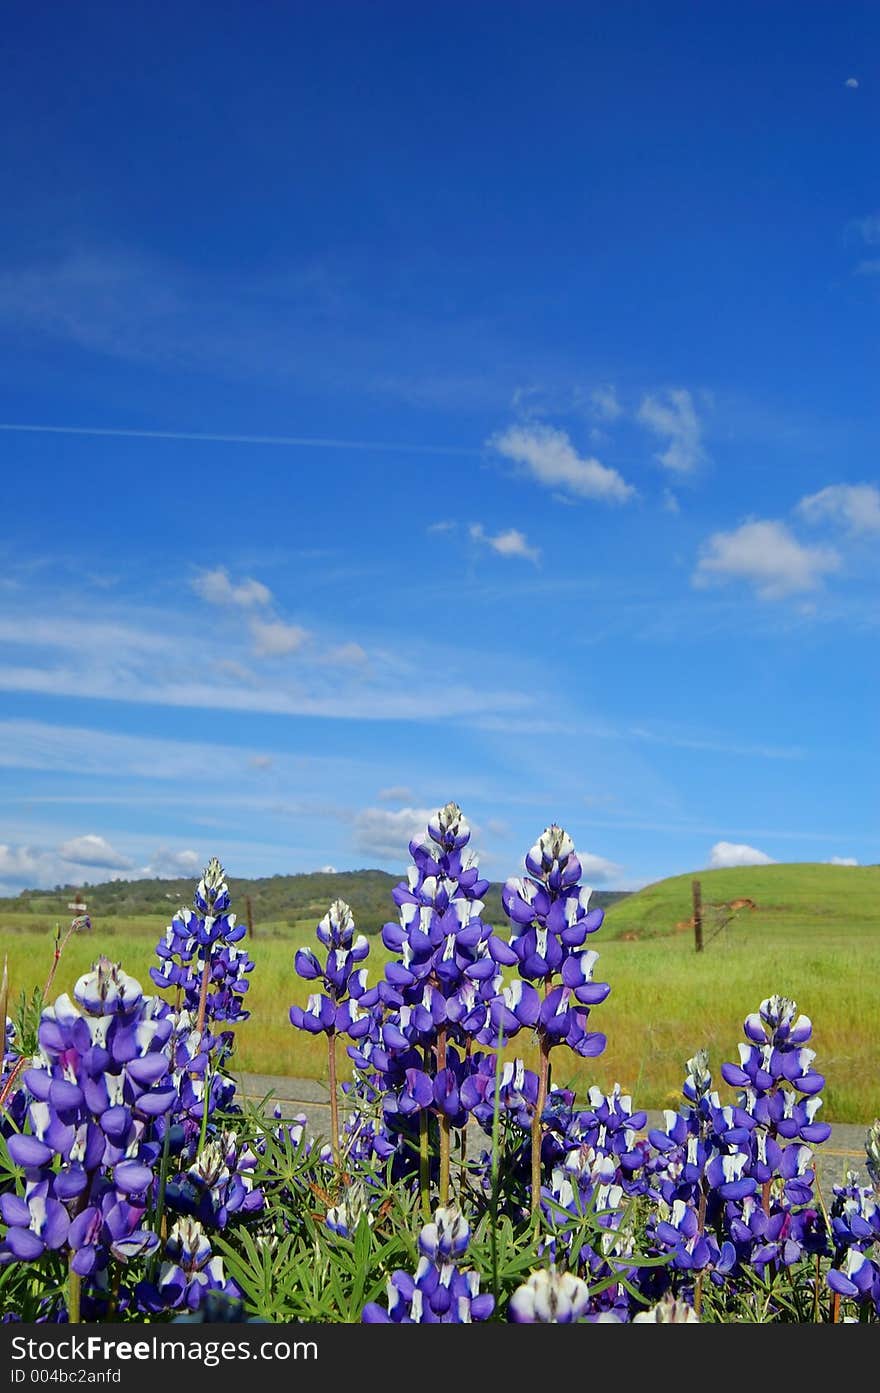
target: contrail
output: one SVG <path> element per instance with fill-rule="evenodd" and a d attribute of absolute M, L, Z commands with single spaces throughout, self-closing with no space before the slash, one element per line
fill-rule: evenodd
<path fill-rule="evenodd" d="M 307 447 L 323 449 L 342 449 L 431 455 L 480 456 L 482 451 L 475 448 L 391 442 L 364 441 L 317 437 L 248 435 L 74 426 L 62 425 L 58 426 L 14 423 L 0 423 L 1 432 L 121 438 L 284 447 Z"/>

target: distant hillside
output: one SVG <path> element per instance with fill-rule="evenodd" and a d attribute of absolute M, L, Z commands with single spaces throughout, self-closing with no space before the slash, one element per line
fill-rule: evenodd
<path fill-rule="evenodd" d="M 396 917 L 396 909 L 390 893 L 401 877 L 380 870 L 364 869 L 346 872 L 295 874 L 253 879 L 228 878 L 234 911 L 243 919 L 246 913 L 246 899 L 250 898 L 254 924 L 294 922 L 310 916 L 320 920 L 333 898 L 342 898 L 352 906 L 358 928 L 367 933 L 377 933 L 385 922 Z M 71 916 L 67 905 L 80 893 L 95 919 L 111 916 L 171 915 L 179 906 L 190 906 L 195 882 L 190 878 L 117 881 L 81 887 L 66 886 L 54 891 L 23 891 L 19 896 L 0 900 L 0 908 L 65 919 Z M 493 884 L 486 896 L 486 916 L 494 924 L 505 923 L 500 897 L 501 884 Z M 626 896 L 627 892 L 595 891 L 590 904 L 606 908 Z"/>
<path fill-rule="evenodd" d="M 880 866 L 841 867 L 822 863 L 789 863 L 697 871 L 656 882 L 629 896 L 609 912 L 603 931 L 605 937 L 651 938 L 692 931 L 692 880 L 700 880 L 704 914 L 704 935 L 707 939 L 719 922 L 717 908 L 743 899 L 752 902 L 739 910 L 725 933 L 747 933 L 758 940 L 763 929 L 802 931 L 814 928 L 837 932 L 868 926 L 880 930 Z"/>

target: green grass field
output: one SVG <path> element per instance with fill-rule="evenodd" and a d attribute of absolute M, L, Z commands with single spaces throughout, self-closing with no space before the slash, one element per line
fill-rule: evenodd
<path fill-rule="evenodd" d="M 722 1097 L 732 1096 L 720 1077 L 721 1062 L 735 1058 L 743 1017 L 774 991 L 791 996 L 813 1021 L 817 1066 L 826 1076 L 825 1117 L 838 1122 L 868 1123 L 880 1110 L 880 868 L 798 864 L 755 867 L 701 873 L 707 944 L 702 954 L 695 953 L 691 926 L 691 876 L 676 877 L 646 888 L 613 908 L 590 944 L 601 954 L 595 977 L 612 983 L 611 997 L 593 1012 L 590 1024 L 608 1035 L 608 1050 L 596 1060 L 580 1061 L 561 1049 L 554 1053 L 554 1082 L 584 1088 L 594 1082 L 607 1089 L 617 1080 L 645 1107 L 674 1106 L 679 1096 L 684 1060 L 705 1044 Z M 294 949 L 313 942 L 313 919 L 287 924 L 262 924 L 250 949 L 256 964 L 247 1003 L 253 1017 L 239 1029 L 238 1065 L 243 1070 L 319 1078 L 327 1075 L 323 1045 L 291 1029 L 286 1012 L 291 1001 L 304 1002 L 309 988 L 292 973 Z M 153 946 L 168 917 L 96 919 L 92 933 L 71 941 L 59 966 L 53 994 L 67 989 L 101 951 L 119 960 L 147 986 Z M 0 913 L 2 948 L 9 960 L 10 999 L 44 981 L 51 961 L 55 919 L 5 910 Z M 714 903 L 748 896 L 758 908 L 742 910 L 713 940 Z M 372 981 L 388 956 L 375 938 L 369 960 Z M 524 1034 L 516 1042 L 517 1050 L 530 1058 Z"/>

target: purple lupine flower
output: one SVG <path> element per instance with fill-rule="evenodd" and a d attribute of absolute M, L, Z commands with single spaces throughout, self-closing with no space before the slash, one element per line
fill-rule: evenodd
<path fill-rule="evenodd" d="M 598 930 L 604 918 L 602 909 L 589 910 L 590 889 L 579 885 L 582 868 L 569 835 L 555 823 L 546 829 L 525 857 L 529 877 L 508 879 L 502 893 L 502 904 L 513 928 L 510 945 L 521 978 L 529 985 L 502 995 L 502 1003 L 493 1008 L 496 1028 L 517 1031 L 526 1023 L 534 1027 L 540 1049 L 539 1092 L 531 1125 L 531 1213 L 537 1214 L 541 1204 L 542 1122 L 549 1086 L 550 1052 L 563 1043 L 583 1057 L 595 1057 L 605 1049 L 605 1035 L 587 1029 L 591 1007 L 605 999 L 610 988 L 592 981 L 597 954 L 581 950 L 588 935 Z M 532 983 L 543 984 L 539 994 Z"/>
<path fill-rule="evenodd" d="M 649 1154 L 649 1144 L 637 1135 L 647 1122 L 644 1111 L 633 1111 L 632 1098 L 616 1084 L 607 1096 L 595 1085 L 588 1090 L 588 1107 L 576 1110 L 570 1095 L 558 1090 L 551 1093 L 545 1114 L 548 1124 L 546 1144 L 549 1159 L 577 1178 L 583 1203 L 590 1201 L 595 1184 L 617 1184 L 626 1196 L 646 1194 L 648 1185 L 644 1170 Z"/>
<path fill-rule="evenodd" d="M 103 956 L 74 986 L 75 1001 L 65 993 L 43 1011 L 38 1031 L 39 1051 L 22 1080 L 29 1096 L 25 1116 L 27 1129 L 8 1138 L 10 1159 L 25 1171 L 23 1195 L 5 1195 L 0 1213 L 8 1229 L 0 1249 L 2 1260 L 37 1261 L 49 1250 L 61 1252 L 80 1276 L 100 1275 L 112 1256 L 120 1263 L 152 1251 L 156 1236 L 142 1224 L 154 1178 L 153 1168 L 160 1150 L 156 1126 L 171 1110 L 177 1093 L 170 1079 L 169 1039 L 173 1030 L 166 1004 L 144 995 L 138 982 Z"/>
<path fill-rule="evenodd" d="M 580 950 L 587 935 L 599 929 L 605 915 L 601 909 L 589 910 L 590 890 L 578 884 L 582 869 L 569 835 L 556 825 L 547 828 L 525 858 L 532 878 L 507 880 L 501 898 L 513 929 L 510 945 L 521 977 L 528 982 L 541 981 L 545 987 L 539 1002 L 537 1020 L 533 1020 L 535 988 L 523 989 L 515 1001 L 508 998 L 496 1012 L 497 1023 L 515 1032 L 524 1024 L 533 1025 L 548 1048 L 565 1042 L 579 1054 L 590 1056 L 603 1052 L 606 1037 L 586 1029 L 590 1007 L 604 1000 L 610 990 L 607 984 L 592 981 L 598 953 Z"/>
<path fill-rule="evenodd" d="M 827 1251 L 827 1236 L 813 1200 L 815 1174 L 811 1144 L 820 1144 L 831 1134 L 829 1125 L 816 1121 L 824 1079 L 813 1067 L 815 1052 L 806 1046 L 813 1029 L 810 1021 L 790 998 L 775 994 L 762 1002 L 759 1011 L 747 1017 L 743 1025 L 747 1042 L 739 1046 L 739 1064 L 724 1064 L 721 1071 L 727 1082 L 742 1090 L 738 1099 L 737 1120 L 747 1117 L 753 1125 L 736 1147 L 718 1149 L 747 1156 L 736 1177 L 725 1175 L 717 1187 L 726 1203 L 725 1221 L 738 1251 L 739 1262 L 762 1270 L 770 1262 L 789 1267 L 805 1253 Z M 746 1204 L 748 1195 L 739 1193 L 750 1179 L 759 1193 L 763 1219 L 757 1217 L 754 1203 Z M 719 1179 L 719 1159 L 708 1177 L 714 1185 Z"/>
<path fill-rule="evenodd" d="M 497 1056 L 493 1054 L 481 1054 L 472 1057 L 472 1068 L 461 1087 L 461 1099 L 464 1106 L 476 1119 L 484 1130 L 491 1135 L 497 1099 L 500 1114 L 509 1118 L 525 1132 L 530 1128 L 538 1096 L 538 1075 L 527 1068 L 521 1058 L 504 1062 L 499 1073 Z"/>
<path fill-rule="evenodd" d="M 415 1164 L 417 1149 L 407 1143 L 416 1127 L 439 1124 L 441 1198 L 448 1184 L 449 1130 L 466 1124 L 470 1095 L 463 1092 L 478 1064 L 473 1044 L 495 1040 L 490 1014 L 501 983 L 500 966 L 516 962 L 513 953 L 482 917 L 482 896 L 488 887 L 468 846 L 471 832 L 458 804 L 449 802 L 430 819 L 423 838 L 410 841 L 413 866 L 391 894 L 398 908 L 398 921 L 385 923 L 381 937 L 396 958 L 386 965 L 371 1029 L 348 1053 L 381 1097 L 390 1143 L 399 1149 L 400 1166 Z"/>
<path fill-rule="evenodd" d="M 323 965 L 311 948 L 298 949 L 293 966 L 302 979 L 322 982 L 324 991 L 311 994 L 305 1009 L 293 1004 L 289 1010 L 289 1019 L 295 1028 L 314 1034 L 345 1034 L 355 1041 L 366 1035 L 371 1027 L 370 1009 L 378 1002 L 378 990 L 367 988 L 366 971 L 357 967 L 369 954 L 369 942 L 363 935 L 356 935 L 351 907 L 341 899 L 336 899 L 316 928 L 316 936 L 327 950 Z"/>
<path fill-rule="evenodd" d="M 67 1208 L 49 1194 L 49 1180 L 27 1182 L 24 1197 L 8 1192 L 0 1195 L 0 1217 L 8 1227 L 0 1251 L 0 1262 L 15 1259 L 19 1261 L 33 1261 L 39 1259 L 46 1250 L 62 1249 L 67 1240 L 70 1223 Z"/>
<path fill-rule="evenodd" d="M 246 934 L 246 926 L 237 922 L 235 913 L 229 913 L 230 897 L 223 867 L 216 857 L 212 857 L 195 890 L 192 909 L 180 908 L 156 946 L 159 967 L 150 969 L 151 979 L 161 989 L 174 989 L 178 1006 L 189 1010 L 205 1031 L 207 1050 L 218 1054 L 214 1067 L 220 1067 L 232 1050 L 232 1034 L 229 1030 L 218 1032 L 211 1029 L 215 1022 L 229 1026 L 246 1020 L 250 1014 L 243 1007 L 243 999 L 249 988 L 248 975 L 255 966 L 246 949 L 235 947 Z"/>
<path fill-rule="evenodd" d="M 197 1220 L 186 1216 L 178 1219 L 172 1227 L 166 1243 L 165 1254 L 155 1285 L 147 1282 L 139 1283 L 138 1296 L 142 1309 L 154 1312 L 165 1310 L 199 1310 L 209 1292 L 215 1292 L 239 1300 L 242 1294 L 235 1282 L 225 1276 L 222 1259 L 213 1254 L 210 1241 Z"/>
<path fill-rule="evenodd" d="M 228 1130 L 209 1139 L 185 1172 L 167 1186 L 167 1203 L 181 1214 L 195 1216 L 205 1227 L 223 1229 L 232 1216 L 250 1217 L 260 1212 L 265 1204 L 262 1191 L 254 1186 L 253 1174 L 259 1158 L 248 1145 L 241 1146 L 235 1133 Z"/>
<path fill-rule="evenodd" d="M 857 1173 L 849 1172 L 844 1186 L 835 1186 L 831 1217 L 834 1253 L 827 1281 L 832 1291 L 861 1305 L 871 1304 L 876 1315 L 880 1316 L 880 1233 L 880 1119 L 876 1119 L 868 1129 L 865 1144 L 867 1166 L 872 1185 L 865 1188 L 859 1185 Z"/>
<path fill-rule="evenodd" d="M 414 1275 L 398 1270 L 392 1274 L 387 1286 L 388 1308 L 375 1302 L 367 1303 L 362 1313 L 362 1323 L 469 1323 L 487 1320 L 495 1307 L 492 1294 L 480 1293 L 480 1275 L 472 1270 L 462 1271 L 452 1259 L 464 1256 L 469 1240 L 469 1229 L 461 1215 L 454 1208 L 442 1207 L 435 1212 L 434 1219 L 422 1229 L 419 1240 L 420 1258 Z"/>

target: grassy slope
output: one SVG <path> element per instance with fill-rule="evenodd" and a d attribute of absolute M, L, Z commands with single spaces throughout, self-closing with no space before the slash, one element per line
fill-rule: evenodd
<path fill-rule="evenodd" d="M 756 911 L 744 911 L 699 955 L 694 952 L 692 931 L 675 927 L 690 916 L 690 876 L 677 877 L 646 888 L 612 908 L 591 943 L 600 953 L 596 976 L 612 983 L 610 998 L 592 1013 L 591 1025 L 607 1034 L 608 1048 L 597 1060 L 579 1061 L 560 1049 L 554 1055 L 555 1082 L 608 1087 L 617 1080 L 646 1107 L 671 1106 L 677 1101 L 685 1058 L 706 1044 L 723 1097 L 729 1094 L 720 1079 L 720 1062 L 735 1058 L 743 1017 L 775 990 L 793 997 L 813 1020 L 817 1065 L 827 1077 L 826 1114 L 835 1121 L 867 1122 L 880 1112 L 880 869 L 798 865 L 759 867 L 700 873 L 704 904 L 746 895 L 760 906 Z M 320 1043 L 295 1034 L 286 1020 L 291 1000 L 304 1000 L 309 988 L 292 974 L 293 950 L 312 940 L 314 917 L 262 924 L 250 950 L 257 963 L 248 1000 L 253 1018 L 240 1029 L 239 1066 L 256 1071 L 323 1077 L 327 1065 Z M 153 946 L 168 916 L 116 917 L 97 920 L 94 933 L 72 942 L 59 969 L 55 990 L 67 989 L 99 951 L 107 951 L 146 982 Z M 3 947 L 9 953 L 11 994 L 44 980 L 51 957 L 51 924 L 40 916 L 0 911 Z M 369 960 L 372 978 L 387 958 L 380 942 L 375 942 Z M 528 1057 L 523 1035 L 513 1044 Z"/>

